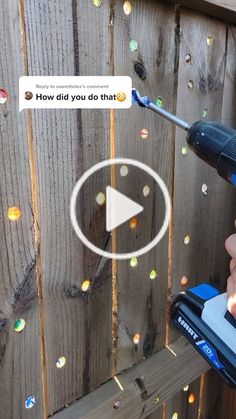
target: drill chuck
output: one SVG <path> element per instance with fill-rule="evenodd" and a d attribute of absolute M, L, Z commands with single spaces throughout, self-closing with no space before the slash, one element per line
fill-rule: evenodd
<path fill-rule="evenodd" d="M 192 125 L 188 131 L 187 140 L 190 148 L 203 160 L 217 170 L 218 174 L 226 180 L 235 185 L 236 185 L 236 131 L 221 124 L 216 122 L 202 121 L 198 121 Z"/>

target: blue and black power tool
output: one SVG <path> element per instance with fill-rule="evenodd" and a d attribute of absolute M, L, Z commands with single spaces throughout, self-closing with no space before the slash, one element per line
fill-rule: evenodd
<path fill-rule="evenodd" d="M 176 326 L 194 346 L 199 352 L 217 371 L 228 384 L 236 388 L 236 319 L 227 311 L 227 293 L 221 294 L 216 288 L 209 284 L 201 284 L 179 294 L 173 304 L 172 309 L 172 321 Z M 153 103 L 150 98 L 146 96 L 142 97 L 137 90 L 133 89 L 132 94 L 132 99 L 133 103 L 152 110 L 167 119 L 187 132 L 187 142 L 191 150 L 207 163 L 216 169 L 219 175 L 226 180 L 236 186 L 236 131 L 217 122 L 201 121 L 196 122 L 192 126 Z"/>

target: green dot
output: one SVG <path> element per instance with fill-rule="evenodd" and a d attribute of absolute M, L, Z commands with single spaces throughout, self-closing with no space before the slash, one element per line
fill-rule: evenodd
<path fill-rule="evenodd" d="M 133 52 L 133 51 L 137 51 L 138 47 L 138 44 L 136 40 L 132 39 L 129 43 L 130 50 Z"/>
<path fill-rule="evenodd" d="M 161 108 L 163 107 L 163 101 L 161 97 L 158 97 L 156 101 L 156 105 Z"/>
<path fill-rule="evenodd" d="M 97 7 L 101 7 L 102 3 L 103 0 L 93 0 L 93 4 Z"/>
<path fill-rule="evenodd" d="M 156 270 L 154 268 L 152 271 L 151 269 L 150 275 L 150 279 L 154 280 L 155 279 L 157 278 L 157 274 L 158 275 Z"/>
<path fill-rule="evenodd" d="M 202 117 L 205 118 L 208 116 L 208 110 L 206 109 L 204 109 L 202 113 Z"/>
<path fill-rule="evenodd" d="M 27 322 L 23 319 L 17 319 L 15 322 L 14 326 L 14 330 L 17 332 L 22 332 L 25 327 L 26 323 Z"/>
<path fill-rule="evenodd" d="M 130 260 L 130 266 L 132 267 L 136 267 L 138 264 L 138 258 L 136 257 L 132 257 Z"/>

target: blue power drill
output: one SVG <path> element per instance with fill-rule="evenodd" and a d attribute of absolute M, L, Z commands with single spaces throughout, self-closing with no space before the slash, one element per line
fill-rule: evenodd
<path fill-rule="evenodd" d="M 215 287 L 209 284 L 201 284 L 179 294 L 172 305 L 172 322 L 185 336 L 199 352 L 230 386 L 236 388 L 236 319 L 227 311 L 227 293 L 222 294 Z M 191 125 L 168 112 L 151 101 L 150 97 L 144 96 L 142 97 L 136 89 L 132 89 L 132 103 L 152 110 L 186 131 L 189 148 L 200 158 L 217 170 L 218 174 L 236 187 L 236 130 L 225 126 L 217 122 L 199 121 Z"/>

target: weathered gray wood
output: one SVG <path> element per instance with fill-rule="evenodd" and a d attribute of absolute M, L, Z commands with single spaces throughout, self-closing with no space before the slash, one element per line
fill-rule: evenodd
<path fill-rule="evenodd" d="M 39 189 L 39 201 L 42 262 L 42 276 L 46 324 L 45 329 L 47 370 L 49 403 L 49 414 L 53 413 L 111 377 L 112 373 L 111 347 L 112 343 L 111 324 L 111 273 L 110 262 L 104 261 L 84 248 L 72 228 L 69 215 L 69 205 L 71 194 L 77 180 L 85 170 L 100 160 L 109 157 L 108 111 L 52 110 L 38 110 L 33 113 L 33 134 L 36 146 Z M 92 3 L 85 0 L 80 2 L 62 0 L 55 2 L 25 0 L 25 8 L 29 69 L 30 75 L 93 75 L 109 73 L 109 31 L 109 2 L 104 0 L 102 8 L 96 8 Z M 83 198 L 83 225 L 103 248 L 108 238 L 102 234 L 102 222 L 104 218 L 104 211 L 97 211 L 95 197 L 106 182 L 101 176 L 90 184 L 89 197 L 85 190 Z M 81 283 L 89 277 L 93 282 L 91 290 L 85 294 L 81 290 Z M 56 360 L 62 354 L 68 359 L 63 369 L 56 369 Z"/>
<path fill-rule="evenodd" d="M 19 12 L 19 2 L 5 0 L 1 2 L 0 13 L 1 28 L 0 35 L 0 47 L 1 51 L 0 64 L 0 87 L 8 92 L 9 98 L 6 104 L 0 104 L 0 151 L 1 155 L 0 170 L 0 233 L 1 240 L 0 249 L 0 270 L 1 274 L 0 287 L 0 392 L 1 418 L 7 418 L 12 419 L 29 417 L 29 412 L 25 408 L 25 401 L 28 396 L 35 395 L 36 403 L 32 410 L 33 417 L 44 418 L 42 379 L 39 310 L 37 295 L 36 264 L 37 260 L 33 228 L 31 177 L 27 136 L 27 116 L 25 112 L 19 113 L 18 106 L 18 78 L 27 72 L 24 57 L 22 50 L 24 31 L 22 16 Z M 16 221 L 8 221 L 8 208 L 15 206 L 21 208 L 21 218 Z M 20 334 L 14 331 L 15 319 L 23 318 L 26 322 L 25 328 Z"/>
<path fill-rule="evenodd" d="M 227 386 L 222 387 L 223 383 L 219 376 L 213 371 L 209 372 L 205 379 L 205 387 L 203 405 L 202 409 L 204 418 L 218 417 L 225 418 L 235 417 L 235 401 L 233 402 L 232 394 Z M 235 78 L 236 72 L 235 54 L 236 52 L 236 29 L 230 26 L 228 30 L 227 57 L 223 96 L 222 121 L 228 125 L 235 128 L 236 124 L 235 112 L 236 104 L 235 92 L 236 82 Z M 234 229 L 233 223 L 231 226 L 232 233 Z M 219 391 L 215 391 L 215 389 L 220 389 Z"/>
<path fill-rule="evenodd" d="M 180 281 L 183 276 L 189 277 L 188 286 L 201 282 L 212 282 L 225 289 L 228 267 L 228 258 L 224 246 L 224 241 L 232 230 L 234 216 L 235 196 L 233 188 L 223 180 L 217 176 L 214 170 L 208 167 L 190 152 L 185 157 L 181 152 L 181 148 L 186 144 L 185 133 L 177 128 L 176 143 L 175 171 L 173 262 L 173 296 L 186 288 L 181 286 Z M 207 119 L 214 120 L 220 120 L 224 112 L 223 107 L 223 100 L 225 84 L 226 46 L 226 27 L 224 23 L 182 9 L 180 23 L 180 51 L 177 110 L 178 115 L 191 123 L 202 118 L 203 109 L 208 109 Z M 201 189 L 203 182 L 208 186 L 207 195 L 203 194 Z M 211 36 L 215 39 L 210 47 L 207 43 L 207 36 Z M 193 90 L 189 90 L 186 84 L 191 80 L 194 84 Z M 191 54 L 191 64 L 185 62 L 186 54 Z M 190 243 L 185 246 L 184 241 L 185 236 L 190 236 Z M 209 398 L 206 402 L 210 407 L 213 401 Z M 217 392 L 220 396 L 221 388 Z"/>
<path fill-rule="evenodd" d="M 115 75 L 128 75 L 132 77 L 133 87 L 137 88 L 143 96 L 147 94 L 154 99 L 161 95 L 165 107 L 173 112 L 175 103 L 175 16 L 174 7 L 158 2 L 136 0 L 132 2 L 133 12 L 128 16 L 124 15 L 121 3 L 116 2 L 114 25 Z M 128 261 L 117 261 L 119 320 L 117 347 L 117 370 L 119 371 L 130 366 L 144 357 L 148 357 L 154 352 L 165 345 L 166 333 L 166 308 L 168 281 L 168 232 L 159 245 L 145 255 L 139 257 L 137 268 L 131 268 Z M 145 163 L 154 169 L 164 180 L 170 192 L 172 188 L 173 156 L 174 145 L 172 135 L 172 128 L 170 124 L 149 111 L 133 106 L 128 111 L 116 111 L 116 155 L 136 159 Z M 128 175 L 123 178 L 117 172 L 116 183 L 118 190 L 145 206 L 144 215 L 139 218 L 140 224 L 137 234 L 130 231 L 128 222 L 117 230 L 117 251 L 129 251 L 148 243 L 158 231 L 157 226 L 161 219 L 159 215 L 163 209 L 160 197 L 154 199 L 154 183 L 150 184 L 151 190 L 150 197 L 144 199 L 142 191 L 146 181 L 150 183 L 150 179 L 139 175 L 131 167 Z M 137 51 L 132 52 L 129 48 L 129 43 L 132 39 L 138 42 Z M 135 347 L 132 338 L 135 333 L 139 333 L 141 337 L 139 344 Z M 153 268 L 157 270 L 159 277 L 150 281 L 149 274 Z M 144 127 L 149 131 L 148 139 L 141 139 L 140 132 Z M 135 71 L 138 64 L 143 67 L 139 76 Z M 145 79 L 145 70 L 147 74 Z"/>
<path fill-rule="evenodd" d="M 124 389 L 120 391 L 114 380 L 110 381 L 72 405 L 53 416 L 56 419 L 99 418 L 109 419 L 112 417 L 133 419 L 146 417 L 162 405 L 167 400 L 180 390 L 187 382 L 191 382 L 203 372 L 210 368 L 202 358 L 184 338 L 181 338 L 170 347 L 176 354 L 176 356 L 166 348 L 154 355 L 150 358 L 145 360 L 118 376 L 120 382 Z M 120 401 L 120 406 L 117 410 L 113 408 L 115 402 Z"/>

